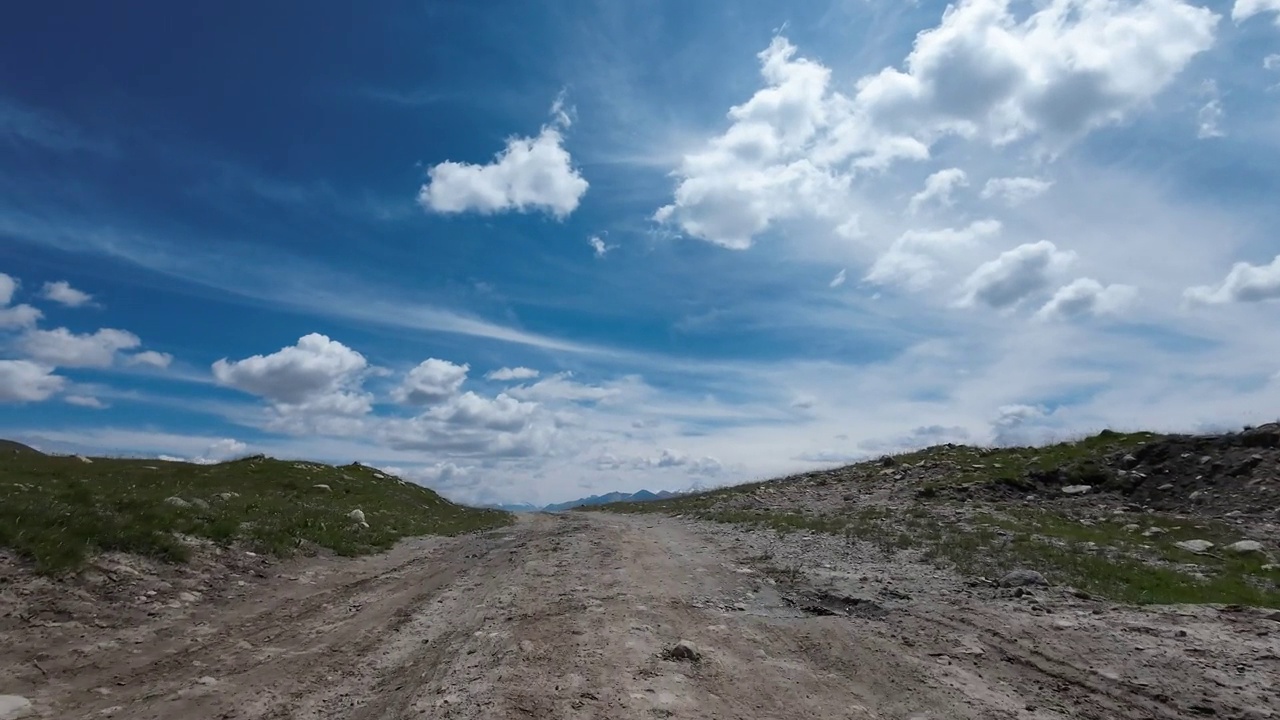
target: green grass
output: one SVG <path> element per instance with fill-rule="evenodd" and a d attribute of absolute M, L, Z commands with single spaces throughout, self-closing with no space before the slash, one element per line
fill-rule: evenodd
<path fill-rule="evenodd" d="M 1070 586 L 1116 602 L 1139 604 L 1212 603 L 1280 607 L 1280 571 L 1263 569 L 1264 559 L 1253 557 L 1194 555 L 1173 546 L 1180 539 L 1202 538 L 1224 544 L 1241 538 L 1226 527 L 1144 516 L 1143 528 L 1156 525 L 1172 529 L 1165 535 L 1147 539 L 1115 522 L 1088 526 L 1066 517 L 1045 512 L 1029 512 L 1015 519 L 999 514 L 979 514 L 964 524 L 940 521 L 916 508 L 896 514 L 880 508 L 866 508 L 850 514 L 817 516 L 790 512 L 704 510 L 685 514 L 711 521 L 773 530 L 781 534 L 807 530 L 868 542 L 890 555 L 903 551 L 918 551 L 923 559 L 954 568 L 965 576 L 996 578 L 1017 567 L 1039 570 L 1055 584 Z"/>
<path fill-rule="evenodd" d="M 935 510 L 948 504 L 942 489 L 964 485 L 1005 485 L 1024 492 L 1037 487 L 1028 477 L 1061 469 L 1058 479 L 1065 484 L 1106 485 L 1117 480 L 1105 463 L 1109 456 L 1132 451 L 1161 437 L 1157 434 L 1104 431 L 1095 435 L 1041 447 L 984 448 L 952 445 L 937 446 L 895 456 L 887 474 L 891 476 L 911 465 L 926 464 L 942 476 L 916 487 L 917 502 L 892 513 L 878 507 L 817 516 L 786 507 L 770 511 L 731 509 L 742 496 L 773 488 L 785 494 L 786 482 L 754 483 L 653 502 L 612 504 L 597 509 L 617 512 L 679 514 L 715 521 L 772 529 L 782 534 L 807 529 L 871 543 L 890 554 L 908 550 L 967 575 L 994 578 L 1021 566 L 1041 571 L 1055 584 L 1067 585 L 1119 602 L 1142 604 L 1210 603 L 1280 607 L 1280 571 L 1262 568 L 1268 561 L 1259 557 L 1197 555 L 1175 547 L 1178 540 L 1205 539 L 1222 546 L 1243 538 L 1230 526 L 1205 520 L 1146 514 L 1099 521 L 1086 521 L 1063 514 L 998 503 L 976 503 L 966 522 L 940 521 Z M 873 460 L 838 470 L 843 485 L 825 490 L 856 503 L 858 482 L 884 477 L 885 467 Z M 1156 524 L 1167 532 L 1146 538 L 1140 532 Z M 814 473 L 810 481 L 822 486 L 831 482 Z M 1125 529 L 1131 523 L 1140 525 L 1138 532 Z"/>
<path fill-rule="evenodd" d="M 1162 436 L 1146 432 L 1123 433 L 1105 430 L 1097 434 L 1070 441 L 1039 447 L 1006 447 L 990 448 L 956 445 L 942 445 L 893 456 L 893 468 L 923 463 L 946 468 L 945 478 L 921 485 L 920 496 L 926 498 L 936 496 L 938 491 L 947 486 L 996 483 L 1029 490 L 1028 473 L 1065 470 L 1064 484 L 1101 484 L 1114 479 L 1101 462 L 1103 458 L 1114 453 L 1131 451 Z M 749 483 L 655 501 L 614 503 L 593 508 L 597 510 L 634 513 L 697 514 L 711 509 L 734 497 L 781 485 L 777 480 Z M 855 490 L 858 480 L 879 476 L 883 469 L 878 460 L 860 463 L 837 470 Z M 832 485 L 832 480 L 815 472 L 811 481 L 818 485 Z"/>
<path fill-rule="evenodd" d="M 387 549 L 401 538 L 422 535 L 452 535 L 501 526 L 510 522 L 509 513 L 469 508 L 450 503 L 432 491 L 358 464 L 340 467 L 253 457 L 210 466 L 151 460 L 95 458 L 90 464 L 73 457 L 47 456 L 6 443 L 0 447 L 0 546 L 12 549 L 45 574 L 77 569 L 94 553 L 117 550 L 175 562 L 187 559 L 190 551 L 180 536 L 200 538 L 222 544 L 241 543 L 261 552 L 283 555 L 317 545 L 342 555 L 358 555 Z M 369 527 L 358 527 L 347 515 L 357 508 L 365 514 Z M 174 496 L 192 504 L 181 508 L 165 501 Z"/>

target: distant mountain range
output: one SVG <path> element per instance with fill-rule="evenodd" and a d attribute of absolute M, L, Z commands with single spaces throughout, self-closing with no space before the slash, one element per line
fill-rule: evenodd
<path fill-rule="evenodd" d="M 602 495 L 595 495 L 566 502 L 551 504 L 540 507 L 527 503 L 521 504 L 499 505 L 493 507 L 512 512 L 533 512 L 542 511 L 553 512 L 567 510 L 575 507 L 601 505 L 616 502 L 638 502 L 659 500 L 675 496 L 682 493 L 662 491 L 656 493 L 646 490 L 642 490 L 635 493 L 612 492 Z"/>

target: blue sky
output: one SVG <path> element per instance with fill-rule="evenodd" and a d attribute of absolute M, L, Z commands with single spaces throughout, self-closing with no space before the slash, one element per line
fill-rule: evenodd
<path fill-rule="evenodd" d="M 0 30 L 0 433 L 49 450 L 163 456 L 209 461 L 255 452 L 389 467 L 460 500 L 553 502 L 604 490 L 671 489 L 748 480 L 936 442 L 1037 442 L 1110 427 L 1197 430 L 1274 420 L 1280 388 L 1280 1 L 1084 0 L 921 2 L 850 0 L 659 2 L 656 3 L 435 2 L 226 4 L 208 8 L 139 2 L 109 9 L 57 3 L 14 9 Z"/>

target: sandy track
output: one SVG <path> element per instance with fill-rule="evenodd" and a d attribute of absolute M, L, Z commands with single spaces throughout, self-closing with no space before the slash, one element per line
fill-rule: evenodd
<path fill-rule="evenodd" d="M 1254 659 L 1245 673 L 1238 657 L 1224 655 L 1218 676 L 1176 653 L 1169 618 L 1129 609 L 1108 615 L 1077 608 L 1071 622 L 962 596 L 868 605 L 865 615 L 814 617 L 787 602 L 795 594 L 748 568 L 731 532 L 658 517 L 570 514 L 527 516 L 513 527 L 479 536 L 405 543 L 386 555 L 354 561 L 330 561 L 307 582 L 270 581 L 241 598 L 124 631 L 39 648 L 41 672 L 0 680 L 0 691 L 29 697 L 39 718 L 280 718 L 386 720 L 402 718 L 500 719 L 511 718 L 899 718 L 906 720 L 966 718 L 1263 718 L 1274 701 L 1265 685 L 1280 679 L 1280 641 L 1257 620 L 1241 624 L 1241 638 L 1215 639 Z M 0 669 L 26 666 L 36 648 L 16 636 L 0 647 Z M 696 663 L 668 660 L 662 652 L 683 637 L 700 645 L 705 657 Z M 1152 643 L 1130 643 L 1116 628 L 1133 626 Z M 1197 633 L 1197 615 L 1185 614 L 1179 622 Z M 1133 680 L 1140 669 L 1155 680 Z"/>

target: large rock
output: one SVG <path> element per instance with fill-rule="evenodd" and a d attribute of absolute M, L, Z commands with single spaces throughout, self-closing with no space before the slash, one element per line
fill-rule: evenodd
<path fill-rule="evenodd" d="M 31 702 L 24 697 L 13 695 L 0 695 L 0 720 L 14 720 L 18 718 L 26 717 L 31 711 Z"/>
<path fill-rule="evenodd" d="M 1002 577 L 999 581 L 999 586 L 1005 588 L 1010 588 L 1032 586 L 1046 586 L 1049 584 L 1045 577 L 1040 573 L 1036 571 L 1024 569 L 1019 569 L 1011 572 Z"/>
<path fill-rule="evenodd" d="M 1204 553 L 1216 546 L 1212 542 L 1201 539 L 1194 539 L 1176 542 L 1175 546 L 1186 551 L 1194 553 Z"/>
<path fill-rule="evenodd" d="M 1260 542 L 1251 540 L 1242 540 L 1226 546 L 1226 550 L 1238 554 L 1254 554 L 1263 552 L 1263 547 Z"/>
<path fill-rule="evenodd" d="M 175 496 L 171 496 L 164 500 L 165 504 L 179 508 L 190 508 L 192 504 L 182 498 Z"/>
<path fill-rule="evenodd" d="M 362 510 L 358 509 L 354 509 L 348 515 L 349 519 L 358 524 L 367 525 L 366 517 Z"/>
<path fill-rule="evenodd" d="M 702 657 L 701 650 L 695 644 L 690 641 L 682 639 L 674 646 L 668 650 L 668 656 L 672 659 L 693 662 L 699 661 Z"/>
<path fill-rule="evenodd" d="M 1062 488 L 1062 492 L 1069 495 L 1077 495 L 1089 493 L 1093 487 L 1089 485 L 1070 485 Z"/>

